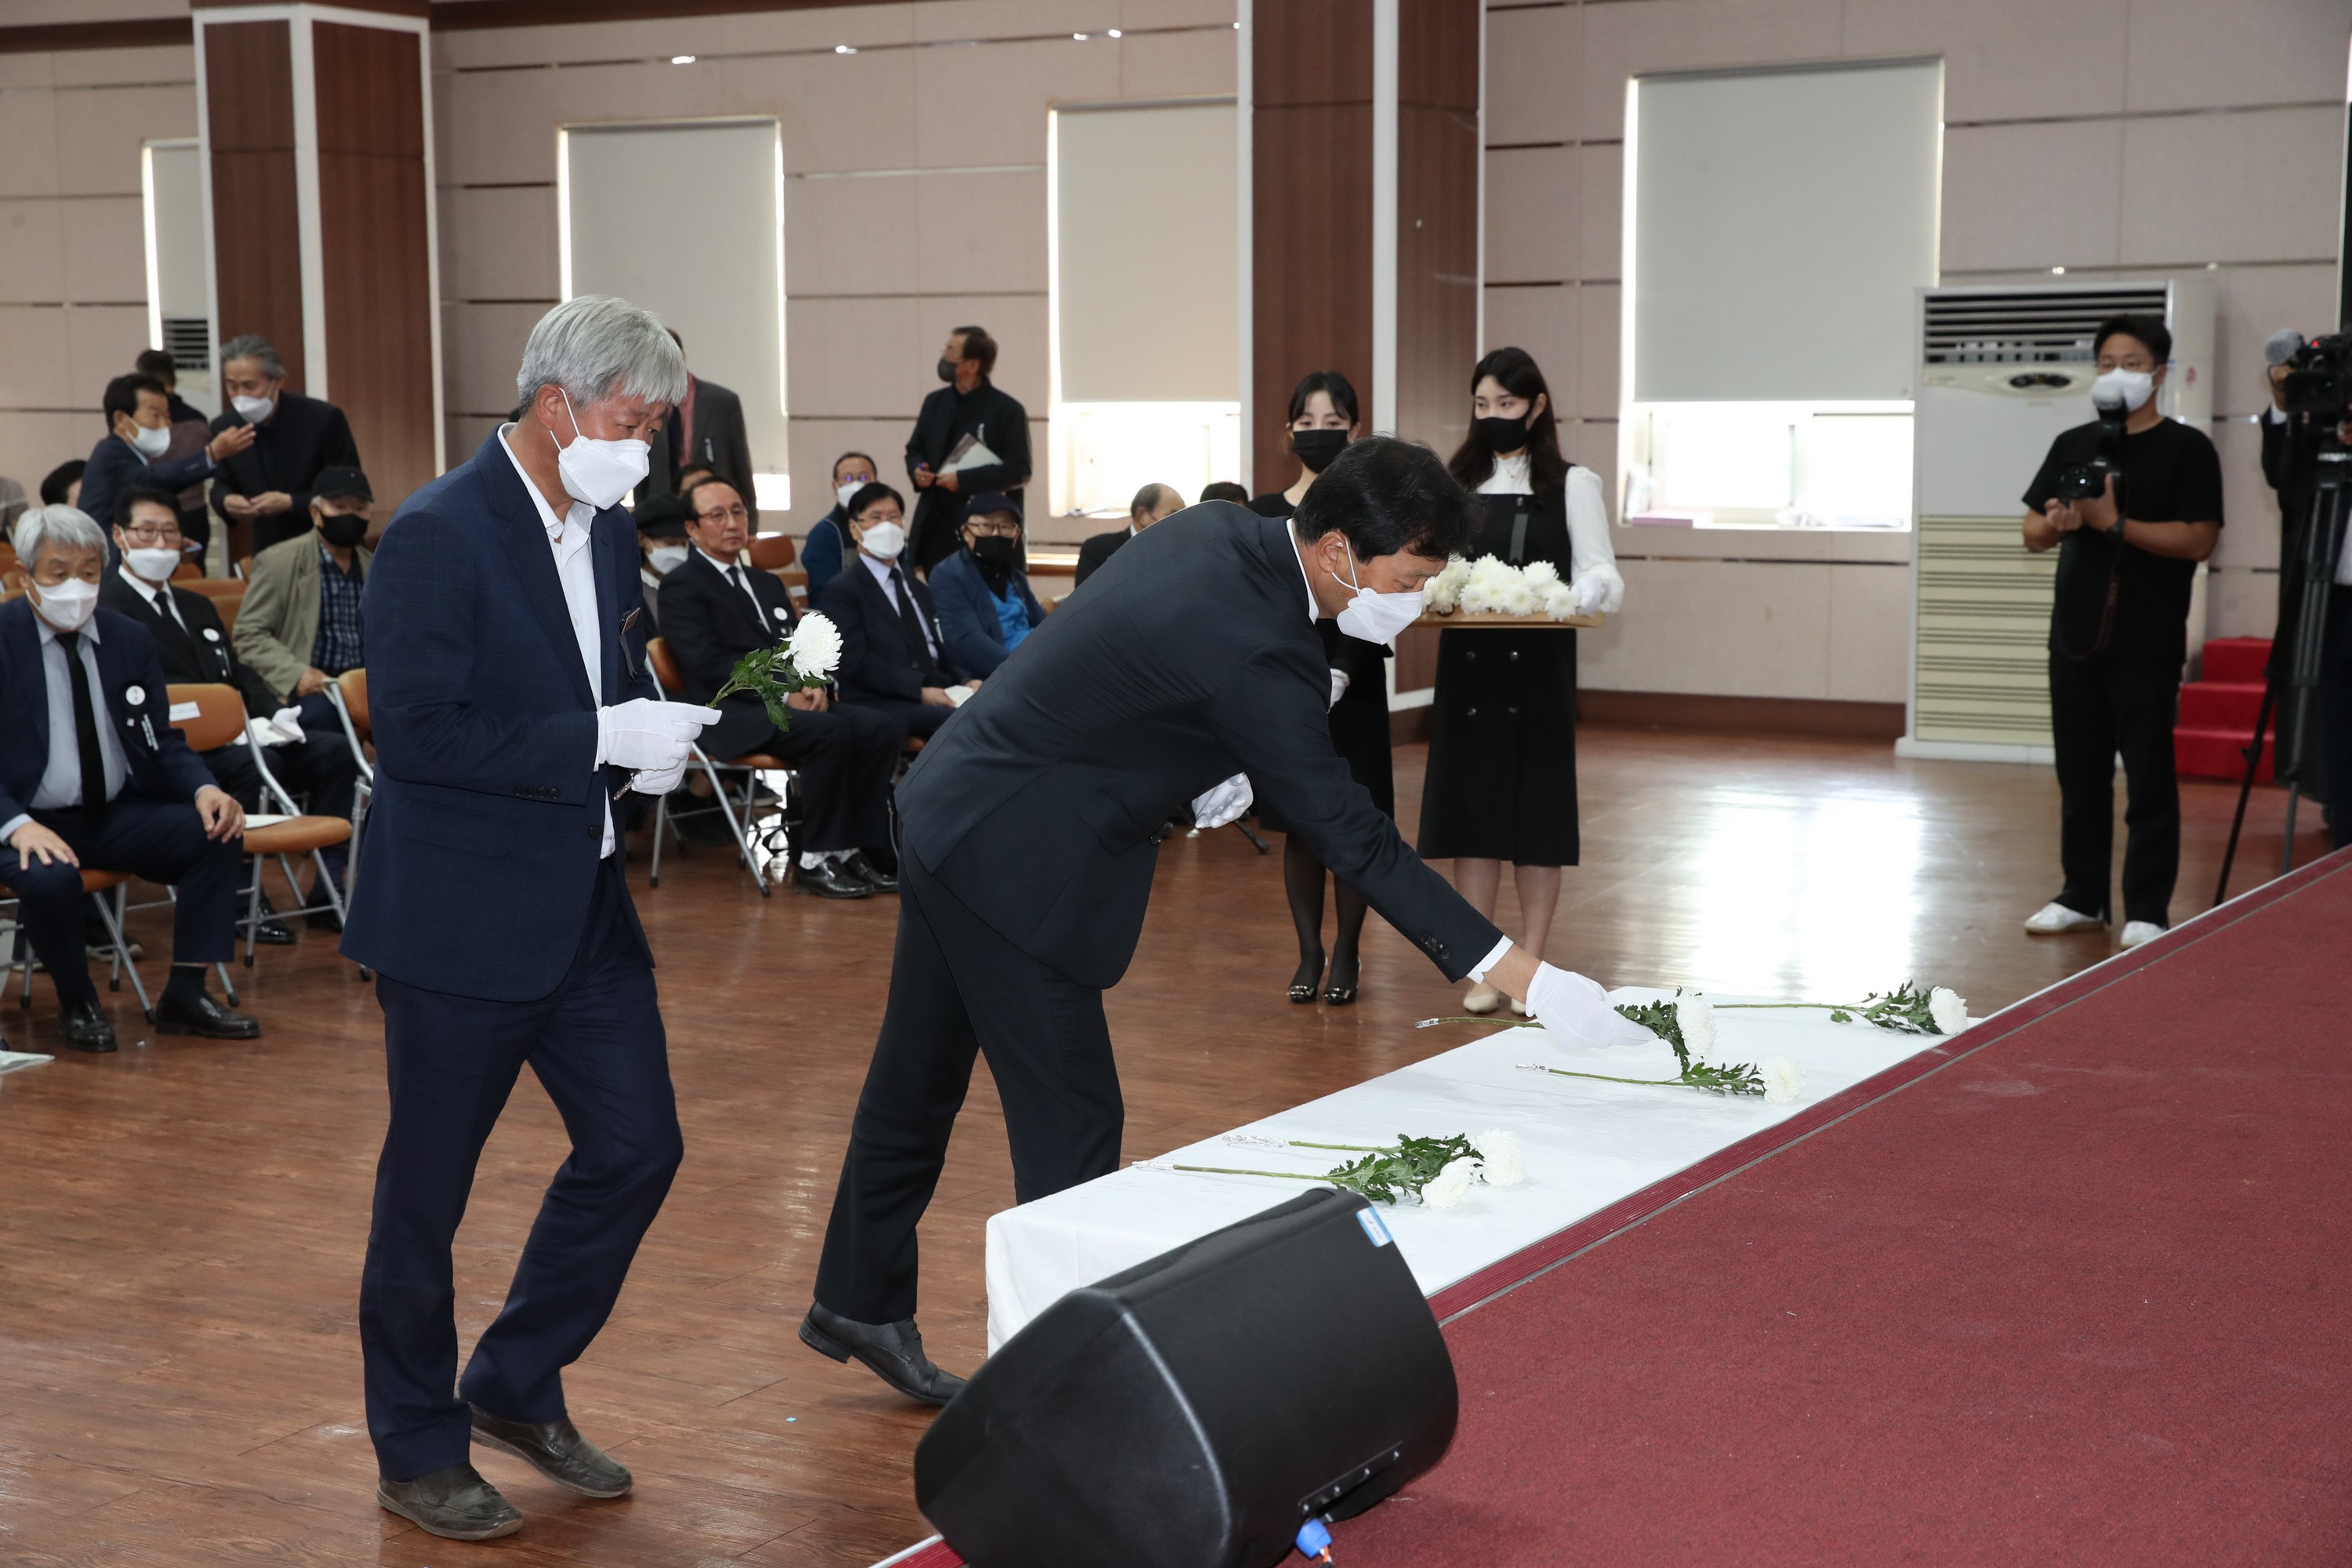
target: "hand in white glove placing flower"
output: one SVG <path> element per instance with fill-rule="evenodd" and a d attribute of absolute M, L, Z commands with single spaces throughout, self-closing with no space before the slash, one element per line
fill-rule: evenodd
<path fill-rule="evenodd" d="M 1192 805 L 1195 825 L 1202 829 L 1212 829 L 1231 824 L 1247 813 L 1254 800 L 1254 792 L 1246 775 L 1238 773 L 1195 798 Z"/>
<path fill-rule="evenodd" d="M 1529 1010 L 1555 1043 L 1567 1047 L 1601 1048 L 1656 1043 L 1656 1037 L 1648 1029 L 1615 1013 L 1603 988 L 1592 980 L 1547 963 L 1540 963 L 1526 998 Z"/>

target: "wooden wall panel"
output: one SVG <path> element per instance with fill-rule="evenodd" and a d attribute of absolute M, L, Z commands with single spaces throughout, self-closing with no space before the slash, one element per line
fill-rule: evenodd
<path fill-rule="evenodd" d="M 1451 0 L 1400 0 L 1399 213 L 1397 331 L 1397 431 L 1449 455 L 1467 433 L 1467 380 L 1477 353 L 1480 135 L 1478 124 L 1479 17 L 1477 8 Z"/>
<path fill-rule="evenodd" d="M 425 123 L 418 34 L 320 21 L 312 24 L 319 121 L 322 289 L 331 398 L 347 415 L 377 500 L 377 516 L 386 519 L 405 495 L 435 476 L 431 296 L 427 246 Z"/>
<path fill-rule="evenodd" d="M 216 341 L 255 332 L 269 340 L 286 362 L 289 389 L 303 389 L 304 335 L 294 153 L 294 116 L 289 24 L 280 19 L 210 25 L 203 29 L 213 188 L 215 287 L 220 318 L 212 324 Z"/>

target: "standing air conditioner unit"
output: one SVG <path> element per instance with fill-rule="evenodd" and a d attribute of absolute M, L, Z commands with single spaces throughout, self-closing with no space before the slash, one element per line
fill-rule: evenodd
<path fill-rule="evenodd" d="M 2046 641 L 2057 552 L 2029 555 L 2021 542 L 2021 497 L 2060 431 L 2092 421 L 2093 338 L 2099 322 L 2119 312 L 2160 315 L 2174 336 L 2172 361 L 2158 404 L 2164 414 L 2210 431 L 2213 304 L 2210 280 L 2201 274 L 2149 282 L 1926 289 L 1918 293 L 1920 360 L 1915 428 L 1916 538 L 1911 676 L 1906 732 L 1896 750 L 1903 756 L 2015 762 L 2051 761 Z M 2192 647 L 2201 642 L 2204 575 L 2200 565 L 2189 630 Z"/>

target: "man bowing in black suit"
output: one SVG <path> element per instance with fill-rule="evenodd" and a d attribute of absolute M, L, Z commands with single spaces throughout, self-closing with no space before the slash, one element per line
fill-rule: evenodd
<path fill-rule="evenodd" d="M 928 1360 L 914 1323 L 917 1225 L 931 1194 L 976 1052 L 985 1052 L 1002 1096 L 1019 1201 L 1034 1200 L 1116 1169 L 1124 1115 L 1101 999 L 1130 962 L 1149 900 L 1160 826 L 1189 800 L 1203 826 L 1234 820 L 1257 795 L 1452 981 L 1474 975 L 1524 1001 L 1554 1036 L 1585 1046 L 1652 1038 L 1611 1011 L 1601 986 L 1516 949 L 1408 847 L 1332 747 L 1327 718 L 1331 686 L 1318 619 L 1370 641 L 1390 642 L 1420 611 L 1423 586 L 1470 537 L 1480 514 L 1433 453 L 1418 445 L 1378 437 L 1357 441 L 1328 467 L 1291 520 L 1266 519 L 1231 502 L 1197 506 L 1137 536 L 1069 599 L 936 736 L 901 784 L 900 919 L 887 1014 L 857 1110 L 802 1339 L 833 1359 L 856 1358 L 907 1396 L 943 1404 L 962 1384 Z"/>

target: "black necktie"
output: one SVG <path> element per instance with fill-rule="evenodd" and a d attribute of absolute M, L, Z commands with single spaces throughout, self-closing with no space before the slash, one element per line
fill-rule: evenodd
<path fill-rule="evenodd" d="M 102 827 L 107 810 L 108 795 L 102 750 L 89 676 L 80 657 L 79 632 L 57 632 L 57 641 L 64 650 L 68 671 L 75 718 L 81 781 L 81 803 L 85 827 L 94 832 Z"/>
<path fill-rule="evenodd" d="M 740 561 L 730 567 L 729 571 L 735 586 L 750 602 L 754 616 L 764 621 L 764 616 L 756 595 L 752 590 Z M 766 629 L 763 623 L 762 631 Z"/>
<path fill-rule="evenodd" d="M 903 633 L 908 642 L 910 654 L 917 670 L 929 672 L 932 665 L 928 639 L 900 569 L 894 564 L 889 574 Z"/>

